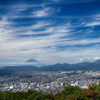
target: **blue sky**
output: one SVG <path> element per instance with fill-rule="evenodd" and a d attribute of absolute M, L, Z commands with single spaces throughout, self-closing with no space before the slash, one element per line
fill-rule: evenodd
<path fill-rule="evenodd" d="M 0 0 L 0 65 L 2 66 L 7 65 L 20 64 L 24 63 L 29 59 L 35 59 L 40 62 L 43 63 L 47 64 L 64 63 L 75 63 L 87 61 L 93 61 L 99 59 L 100 59 L 100 0 Z"/>

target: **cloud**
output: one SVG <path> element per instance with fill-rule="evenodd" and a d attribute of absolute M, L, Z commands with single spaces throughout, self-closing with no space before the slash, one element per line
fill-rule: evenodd
<path fill-rule="evenodd" d="M 32 13 L 35 14 L 32 16 L 37 17 L 44 17 L 51 16 L 51 14 L 55 12 L 55 9 L 50 7 L 45 7 L 45 6 L 41 9 L 43 10 L 38 10 Z M 60 10 L 60 9 L 59 8 L 59 10 Z"/>
<path fill-rule="evenodd" d="M 63 3 L 68 4 L 73 4 L 80 3 L 84 3 L 97 1 L 99 0 L 86 0 L 82 1 L 78 0 L 49 0 L 51 1 Z"/>
<path fill-rule="evenodd" d="M 34 13 L 35 17 L 41 17 L 48 16 L 49 13 L 45 12 L 47 11 L 42 10 L 41 11 L 37 11 Z"/>
<path fill-rule="evenodd" d="M 94 22 L 86 24 L 86 26 L 93 26 L 100 25 L 100 21 L 96 21 L 98 22 Z"/>
<path fill-rule="evenodd" d="M 81 58 L 82 59 L 78 59 L 81 61 L 85 60 Z"/>
<path fill-rule="evenodd" d="M 15 27 L 12 29 L 16 31 L 22 31 L 20 32 L 26 31 L 28 31 L 27 34 L 35 34 L 35 32 L 32 33 L 31 31 L 33 30 L 40 29 L 49 25 L 50 25 L 54 24 L 48 21 L 39 21 L 34 24 L 29 26 L 25 26 Z M 27 32 L 23 32 L 25 33 Z"/>
<path fill-rule="evenodd" d="M 12 37 L 10 33 L 14 32 L 13 31 L 12 29 L 9 29 L 9 25 L 12 23 L 8 22 L 6 17 L 2 17 L 2 20 L 0 22 L 0 42 L 6 41 L 10 39 L 12 39 Z"/>
<path fill-rule="evenodd" d="M 51 15 L 51 14 L 53 10 L 51 7 L 46 7 L 46 3 L 36 3 L 38 4 L 33 3 L 35 4 L 31 3 L 33 4 L 25 3 L 25 2 L 21 4 L 19 2 L 18 4 L 16 3 L 9 6 L 4 6 L 9 9 L 6 9 L 4 7 L 2 6 L 1 5 L 2 9 L 5 9 L 4 12 L 5 11 L 6 12 L 6 16 L 10 18 L 20 18 L 33 17 L 31 18 L 36 17 L 44 17 L 50 15 Z M 39 9 L 40 8 L 42 9 Z"/>
<path fill-rule="evenodd" d="M 0 22 L 0 27 L 2 27 L 6 26 L 10 24 L 7 20 L 7 17 L 2 17 L 2 20 Z"/>
<path fill-rule="evenodd" d="M 90 26 L 96 26 L 100 25 L 100 14 L 95 14 L 94 16 L 93 14 L 91 18 L 90 16 L 90 22 L 86 22 L 88 23 L 84 25 L 87 26 L 87 27 Z"/>
<path fill-rule="evenodd" d="M 96 57 L 93 59 L 97 60 L 100 59 L 100 57 Z"/>
<path fill-rule="evenodd" d="M 88 58 L 94 59 L 100 55 L 100 45 L 99 47 L 100 41 L 99 34 L 95 31 L 95 27 L 100 25 L 99 16 L 100 18 L 99 13 L 97 17 L 94 14 L 92 17 L 88 16 L 77 16 L 77 14 L 69 16 L 65 11 L 66 7 L 65 7 L 63 12 L 62 5 L 59 4 L 70 4 L 77 3 L 90 2 L 94 0 L 86 0 L 82 1 L 76 0 L 67 0 L 66 2 L 62 2 L 65 0 L 50 0 L 50 2 L 46 3 L 25 4 L 14 4 L 10 6 L 9 7 L 7 11 L 5 8 L 6 15 L 3 11 L 2 15 L 1 13 L 2 19 L 0 19 L 0 59 L 4 59 L 17 60 L 16 62 L 12 61 L 13 63 L 11 64 L 17 63 L 17 61 L 22 63 L 26 60 L 31 58 L 36 59 L 41 62 L 48 64 L 54 64 L 59 62 L 62 63 L 68 62 L 73 63 L 85 60 L 89 60 Z M 11 63 L 8 60 L 9 64 Z"/>
<path fill-rule="evenodd" d="M 72 46 L 79 45 L 85 45 L 89 44 L 100 43 L 100 38 L 96 38 L 98 39 L 85 39 L 73 40 L 65 41 L 62 43 L 60 43 L 64 46 L 65 45 L 69 46 L 67 45 L 71 46 L 72 44 Z"/>
<path fill-rule="evenodd" d="M 3 29 L 0 31 L 5 32 L 5 33 L 9 39 L 4 37 L 6 36 L 4 34 L 0 35 L 5 38 L 7 42 L 6 42 L 2 40 L 1 39 L 2 43 L 0 45 L 0 50 L 3 52 L 0 52 L 1 58 L 1 59 L 4 58 L 14 59 L 27 60 L 25 59 L 27 56 L 27 59 L 33 58 L 40 59 L 38 60 L 45 63 L 46 61 L 48 65 L 50 62 L 54 63 L 59 62 L 61 59 L 70 59 L 67 61 L 72 62 L 70 61 L 72 58 L 70 57 L 73 57 L 73 60 L 75 59 L 74 57 L 78 56 L 77 57 L 76 59 L 80 59 L 80 56 L 89 56 L 89 54 L 95 54 L 96 56 L 98 50 L 98 52 L 100 51 L 98 47 L 98 49 L 96 48 L 93 51 L 93 48 L 89 49 L 84 48 L 84 47 L 81 49 L 76 46 L 79 45 L 84 45 L 96 43 L 100 43 L 100 38 L 92 39 L 84 39 L 74 40 L 74 39 L 69 37 L 71 33 L 70 25 L 65 25 L 52 27 L 52 26 L 47 27 L 45 31 L 38 31 L 38 32 L 34 30 L 34 31 L 35 32 L 29 31 L 33 29 L 39 29 L 45 27 L 49 25 L 50 25 L 54 24 L 49 22 L 43 21 L 41 22 L 37 22 L 36 24 L 26 27 L 18 27 L 20 28 L 14 27 L 12 31 L 12 27 L 4 28 L 4 31 Z M 49 34 L 48 36 L 26 37 L 22 37 L 20 38 L 16 36 L 17 34 L 17 32 L 15 31 L 21 30 L 23 31 L 27 29 L 28 30 L 30 30 L 22 33 L 26 35 L 31 34 Z M 71 47 L 69 49 L 67 48 L 62 51 L 56 47 L 58 46 L 67 46 Z M 7 20 L 2 20 L 2 24 L 4 22 L 6 23 L 3 27 L 9 24 Z M 24 51 L 20 51 L 23 49 L 28 49 Z M 15 32 L 14 34 L 10 34 L 13 32 Z M 55 59 L 57 59 L 56 61 L 52 61 Z M 75 46 L 74 48 L 70 46 Z M 48 60 L 45 59 L 48 58 Z M 65 62 L 65 60 L 64 61 L 61 62 Z M 62 38 L 65 37 L 67 38 Z M 96 53 L 94 53 L 95 51 Z M 29 33 L 30 32 L 32 33 Z M 51 33 L 53 34 L 50 34 Z M 49 47 L 51 48 L 48 48 Z"/>
<path fill-rule="evenodd" d="M 59 2 L 62 0 L 51 0 L 49 1 Z"/>

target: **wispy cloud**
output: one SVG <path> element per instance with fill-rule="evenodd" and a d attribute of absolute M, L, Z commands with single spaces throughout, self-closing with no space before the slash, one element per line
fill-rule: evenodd
<path fill-rule="evenodd" d="M 100 25 L 100 21 L 95 21 L 97 22 L 94 22 L 86 24 L 86 26 L 93 26 Z"/>
<path fill-rule="evenodd" d="M 6 26 L 10 24 L 7 20 L 7 18 L 6 17 L 2 17 L 2 20 L 0 22 L 0 27 L 4 27 L 4 24 Z"/>
<path fill-rule="evenodd" d="M 8 22 L 6 17 L 2 17 L 2 20 L 0 22 L 0 42 L 6 41 L 10 39 L 12 39 L 12 37 L 10 33 L 14 31 L 11 29 L 9 29 L 9 25 L 12 24 Z"/>
<path fill-rule="evenodd" d="M 100 59 L 100 57 L 96 57 L 93 59 L 97 60 Z"/>
<path fill-rule="evenodd" d="M 34 13 L 35 17 L 41 17 L 48 16 L 50 14 L 45 11 L 43 9 L 42 11 L 38 11 Z"/>
<path fill-rule="evenodd" d="M 26 1 L 20 4 L 14 3 L 15 4 L 5 5 L 0 5 L 1 9 L 2 9 L 0 15 L 0 59 L 10 59 L 10 60 L 14 59 L 15 61 L 14 60 L 12 64 L 17 63 L 22 62 L 28 59 L 32 58 L 36 59 L 41 62 L 49 64 L 59 63 L 57 62 L 63 63 L 68 62 L 73 63 L 81 61 L 89 60 L 88 58 L 92 59 L 92 60 L 97 57 L 98 60 L 100 53 L 100 33 L 99 35 L 100 30 L 99 25 L 100 27 L 100 21 L 99 6 L 92 8 L 92 4 L 96 3 L 97 0 L 93 1 L 94 0 L 86 0 L 82 1 L 76 0 L 47 0 L 50 2 L 45 2 L 45 0 L 42 1 L 44 2 L 38 2 L 34 3 L 34 1 L 30 3 L 31 2 L 26 3 Z M 89 6 L 87 11 L 87 6 L 85 9 L 85 4 Z M 12 63 L 8 60 L 8 65 Z M 6 10 L 4 6 L 8 6 Z"/>
<path fill-rule="evenodd" d="M 78 0 L 51 0 L 49 1 L 60 2 L 68 4 L 72 4 L 79 3 L 84 3 L 98 1 L 96 0 L 86 0 L 82 1 Z"/>

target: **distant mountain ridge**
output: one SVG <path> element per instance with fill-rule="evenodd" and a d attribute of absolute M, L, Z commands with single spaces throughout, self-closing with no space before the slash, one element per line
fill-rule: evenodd
<path fill-rule="evenodd" d="M 100 70 L 100 60 L 96 60 L 98 61 L 90 62 L 86 62 L 74 64 L 70 64 L 66 63 L 62 64 L 59 63 L 54 65 L 44 66 L 46 67 L 41 67 L 40 70 L 45 71 L 56 71 L 63 70 L 61 71 L 75 70 Z"/>
<path fill-rule="evenodd" d="M 97 64 L 100 64 L 100 60 L 97 60 L 93 63 Z"/>
<path fill-rule="evenodd" d="M 100 70 L 100 60 L 97 60 L 93 62 L 87 62 L 74 64 L 70 64 L 66 63 L 62 64 L 59 63 L 54 65 L 50 65 L 38 68 L 39 67 L 29 65 L 25 66 L 8 66 L 2 69 L 0 69 L 1 72 L 1 70 L 5 71 L 9 70 L 14 71 L 61 71 L 59 70 L 63 71 L 78 70 Z"/>
<path fill-rule="evenodd" d="M 19 71 L 30 71 L 35 70 L 33 71 L 38 71 L 39 68 L 38 67 L 27 65 L 29 66 L 8 66 L 2 69 L 6 70 Z"/>

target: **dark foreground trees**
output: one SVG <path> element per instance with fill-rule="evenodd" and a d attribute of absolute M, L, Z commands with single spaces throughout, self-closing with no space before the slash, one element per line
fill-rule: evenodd
<path fill-rule="evenodd" d="M 89 89 L 81 89 L 78 87 L 77 86 L 75 87 L 69 86 L 71 87 L 65 87 L 63 91 L 61 92 L 59 92 L 53 95 L 52 93 L 44 93 L 33 90 L 28 90 L 28 92 L 17 92 L 13 93 L 15 92 L 6 91 L 4 92 L 0 92 L 0 100 L 100 100 L 100 84 L 96 85 L 92 84 L 93 85 L 89 86 Z"/>

